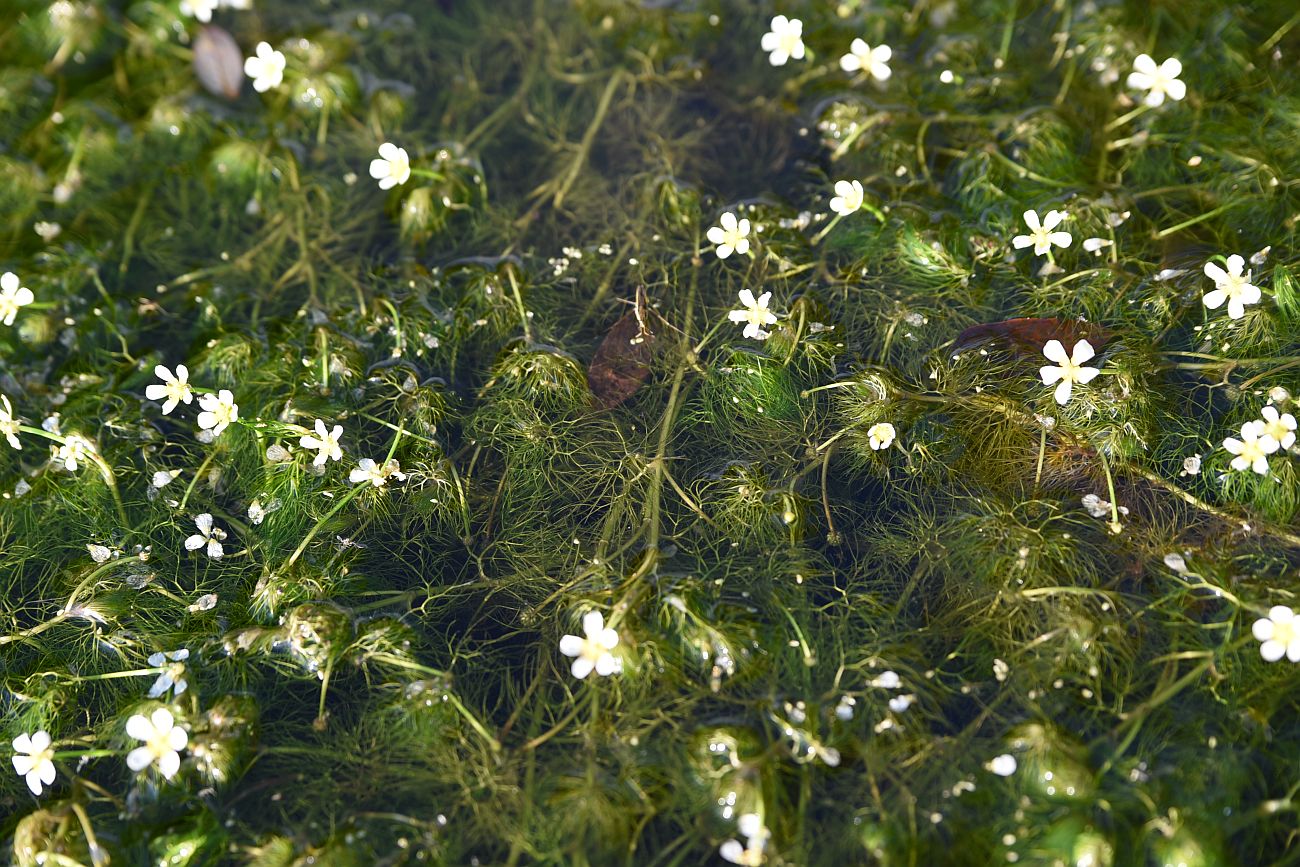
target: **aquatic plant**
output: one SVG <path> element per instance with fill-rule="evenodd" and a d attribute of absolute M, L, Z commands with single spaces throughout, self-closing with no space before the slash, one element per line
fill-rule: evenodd
<path fill-rule="evenodd" d="M 954 864 L 1289 863 L 1295 859 L 1300 474 L 1295 437 L 1300 361 L 1297 225 L 1300 17 L 1290 2 L 787 2 L 607 0 L 309 4 L 256 0 L 14 0 L 0 14 L 0 719 L 13 771 L 0 777 L 0 830 L 17 864 Z"/>

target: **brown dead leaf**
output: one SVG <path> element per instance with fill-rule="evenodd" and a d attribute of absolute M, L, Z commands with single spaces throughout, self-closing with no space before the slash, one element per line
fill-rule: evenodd
<path fill-rule="evenodd" d="M 227 31 L 215 25 L 207 25 L 202 28 L 194 43 L 193 62 L 195 73 L 203 87 L 216 96 L 232 100 L 238 97 L 242 86 L 244 58 L 238 45 Z"/>

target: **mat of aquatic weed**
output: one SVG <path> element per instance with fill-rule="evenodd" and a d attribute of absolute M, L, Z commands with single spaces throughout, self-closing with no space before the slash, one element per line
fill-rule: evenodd
<path fill-rule="evenodd" d="M 1295 243 L 1300 165 L 1300 16 L 1291 2 L 723 0 L 319 0 L 8 0 L 0 13 L 0 711 L 7 769 L 0 777 L 0 831 L 18 865 L 196 864 L 1270 864 L 1296 863 L 1299 482 L 1294 395 L 1300 394 L 1300 290 Z"/>

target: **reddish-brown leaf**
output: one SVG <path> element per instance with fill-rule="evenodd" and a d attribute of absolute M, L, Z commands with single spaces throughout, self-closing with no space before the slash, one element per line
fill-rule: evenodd
<path fill-rule="evenodd" d="M 962 331 L 955 341 L 953 352 L 958 353 L 977 346 L 993 343 L 1018 353 L 1036 356 L 1041 355 L 1044 345 L 1051 340 L 1058 340 L 1069 350 L 1078 340 L 1086 339 L 1098 350 L 1111 339 L 1112 333 L 1107 329 L 1094 323 L 1076 320 L 1065 320 L 1057 318 L 1017 318 L 995 323 L 972 326 Z"/>
<path fill-rule="evenodd" d="M 607 409 L 620 405 L 636 392 L 649 375 L 653 355 L 655 336 L 644 327 L 644 321 L 635 308 L 626 312 L 611 328 L 594 354 L 588 370 L 589 385 L 599 407 Z"/>
<path fill-rule="evenodd" d="M 212 94 L 232 100 L 239 96 L 244 76 L 243 71 L 244 58 L 237 43 L 227 31 L 215 25 L 207 25 L 202 28 L 194 43 L 193 52 L 193 63 L 195 72 L 201 84 Z"/>

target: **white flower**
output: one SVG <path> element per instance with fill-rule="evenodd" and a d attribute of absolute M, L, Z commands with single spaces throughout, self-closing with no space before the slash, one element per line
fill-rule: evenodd
<path fill-rule="evenodd" d="M 190 536 L 184 541 L 184 547 L 190 551 L 198 550 L 206 545 L 208 556 L 213 559 L 220 559 L 224 553 L 221 541 L 227 537 L 226 532 L 213 526 L 213 516 L 207 512 L 196 516 L 195 521 L 196 526 L 200 532 Z"/>
<path fill-rule="evenodd" d="M 1227 272 L 1213 262 L 1207 262 L 1204 266 L 1204 273 L 1215 282 L 1217 288 L 1204 295 L 1203 302 L 1208 309 L 1217 309 L 1227 300 L 1227 309 L 1230 319 L 1243 318 L 1245 305 L 1258 303 L 1262 296 L 1261 290 L 1250 283 L 1251 271 L 1244 271 L 1245 260 L 1239 255 L 1233 254 L 1226 259 Z"/>
<path fill-rule="evenodd" d="M 738 297 L 744 308 L 730 311 L 728 317 L 734 323 L 745 323 L 743 337 L 764 340 L 770 335 L 762 327 L 778 322 L 776 315 L 768 309 L 771 292 L 765 292 L 756 299 L 749 288 L 739 290 Z"/>
<path fill-rule="evenodd" d="M 1018 765 L 1017 761 L 1014 756 L 1007 754 L 1002 754 L 992 759 L 986 764 L 986 768 L 996 775 L 1004 777 L 1010 776 L 1016 772 Z"/>
<path fill-rule="evenodd" d="M 53 448 L 53 459 L 55 463 L 62 464 L 66 470 L 73 472 L 77 471 L 82 462 L 87 461 L 94 452 L 94 447 L 88 440 L 77 434 L 68 434 L 63 443 Z"/>
<path fill-rule="evenodd" d="M 736 839 L 727 840 L 720 847 L 719 854 L 725 861 L 745 867 L 756 867 L 764 862 L 765 857 L 764 853 L 770 834 L 759 816 L 753 813 L 739 815 L 737 822 L 739 835 L 746 840 L 744 846 Z"/>
<path fill-rule="evenodd" d="M 748 237 L 750 230 L 750 221 L 746 219 L 738 219 L 733 212 L 724 212 L 720 218 L 720 226 L 711 227 L 707 232 L 706 236 L 710 243 L 716 245 L 716 253 L 719 259 L 726 259 L 734 252 L 744 255 L 749 252 L 750 244 Z"/>
<path fill-rule="evenodd" d="M 385 142 L 378 147 L 379 157 L 370 163 L 369 171 L 372 178 L 378 180 L 381 190 L 388 190 L 398 185 L 404 184 L 410 177 L 410 167 L 408 154 L 405 150 L 389 142 Z"/>
<path fill-rule="evenodd" d="M 229 425 L 239 419 L 239 410 L 231 391 L 222 388 L 217 395 L 209 393 L 200 396 L 200 406 L 202 410 L 198 417 L 198 423 L 201 428 L 206 430 L 210 429 L 213 436 L 220 435 Z"/>
<path fill-rule="evenodd" d="M 561 639 L 559 646 L 561 653 L 574 659 L 570 670 L 574 677 L 584 679 L 594 670 L 598 675 L 608 676 L 621 670 L 621 662 L 609 652 L 618 645 L 619 637 L 614 629 L 605 627 L 603 615 L 598 611 L 590 611 L 582 618 L 584 637 L 566 634 Z"/>
<path fill-rule="evenodd" d="M 376 487 L 384 486 L 389 478 L 394 478 L 403 482 L 407 476 L 400 470 L 400 465 L 398 461 L 391 459 L 387 461 L 381 466 L 371 459 L 366 458 L 358 461 L 358 466 L 350 472 L 349 481 L 353 484 L 370 483 Z"/>
<path fill-rule="evenodd" d="M 896 713 L 900 713 L 904 712 L 911 706 L 915 699 L 915 695 L 902 695 L 891 698 L 888 703 L 890 710 Z"/>
<path fill-rule="evenodd" d="M 1300 622 L 1296 621 L 1294 612 L 1290 607 L 1278 605 L 1269 609 L 1268 617 L 1255 621 L 1252 627 L 1252 635 L 1262 643 L 1260 648 L 1261 656 L 1267 661 L 1272 662 L 1280 660 L 1284 654 L 1290 662 L 1300 662 Z"/>
<path fill-rule="evenodd" d="M 156 652 L 147 658 L 148 665 L 162 670 L 148 693 L 148 698 L 155 699 L 174 687 L 174 694 L 178 696 L 186 691 L 188 685 L 185 679 L 185 667 L 184 662 L 189 656 L 188 649 L 183 648 L 169 653 Z"/>
<path fill-rule="evenodd" d="M 772 66 L 782 66 L 791 58 L 801 60 L 805 55 L 805 48 L 802 38 L 802 22 L 798 19 L 790 19 L 783 15 L 777 15 L 770 20 L 770 31 L 762 36 L 761 43 L 762 50 L 769 52 L 769 60 Z"/>
<path fill-rule="evenodd" d="M 1087 252 L 1099 255 L 1102 249 L 1113 245 L 1112 240 L 1096 237 L 1084 239 L 1081 246 Z"/>
<path fill-rule="evenodd" d="M 875 79 L 882 82 L 890 78 L 892 72 L 888 64 L 893 50 L 885 44 L 872 48 L 862 38 L 855 38 L 851 44 L 850 52 L 841 57 L 840 65 L 843 70 L 850 73 L 865 70 Z"/>
<path fill-rule="evenodd" d="M 1263 420 L 1263 433 L 1275 440 L 1282 449 L 1288 449 L 1295 443 L 1296 435 L 1297 421 L 1290 413 L 1280 414 L 1276 407 L 1269 405 L 1262 408 L 1261 413 Z"/>
<path fill-rule="evenodd" d="M 30 304 L 34 301 L 34 295 L 28 288 L 21 286 L 18 276 L 12 272 L 5 272 L 0 278 L 0 321 L 6 326 L 12 326 L 14 322 L 20 307 Z"/>
<path fill-rule="evenodd" d="M 1037 211 L 1029 210 L 1022 215 L 1024 220 L 1030 230 L 1030 234 L 1015 236 L 1012 241 L 1014 249 L 1021 249 L 1033 245 L 1035 256 L 1041 256 L 1049 253 L 1053 244 L 1063 248 L 1069 247 L 1073 237 L 1066 231 L 1051 231 L 1063 221 L 1066 215 L 1063 211 L 1049 210 L 1040 223 Z"/>
<path fill-rule="evenodd" d="M 242 10 L 248 10 L 252 8 L 252 0 L 218 0 L 220 7 Z"/>
<path fill-rule="evenodd" d="M 324 421 L 316 418 L 315 423 L 316 436 L 305 435 L 300 438 L 300 445 L 304 448 L 318 450 L 318 454 L 312 463 L 317 466 L 322 466 L 330 459 L 337 461 L 341 459 L 343 453 L 339 440 L 343 432 L 342 426 L 336 424 L 331 431 L 327 431 Z"/>
<path fill-rule="evenodd" d="M 174 716 L 165 708 L 158 708 L 148 717 L 137 713 L 128 719 L 125 729 L 128 735 L 143 742 L 143 746 L 131 750 L 126 757 L 126 763 L 132 771 L 139 772 L 156 763 L 161 774 L 168 779 L 175 775 L 180 765 L 179 752 L 185 748 L 188 742 L 188 735 L 185 729 L 175 725 Z"/>
<path fill-rule="evenodd" d="M 56 770 L 53 762 L 54 752 L 50 735 L 43 729 L 30 734 L 24 733 L 13 739 L 12 744 L 15 753 L 12 757 L 13 766 L 17 774 L 24 777 L 31 792 L 37 796 L 41 795 L 44 787 L 52 784 L 56 777 Z"/>
<path fill-rule="evenodd" d="M 857 211 L 862 207 L 864 199 L 864 191 L 861 182 L 857 180 L 847 181 L 842 180 L 835 183 L 834 188 L 835 195 L 830 201 L 830 210 L 841 216 L 847 216 Z"/>
<path fill-rule="evenodd" d="M 62 227 L 58 222 L 38 221 L 33 226 L 34 230 L 44 241 L 48 243 L 54 240 L 61 233 Z"/>
<path fill-rule="evenodd" d="M 1076 343 L 1070 356 L 1067 357 L 1063 346 L 1059 340 L 1050 340 L 1045 346 L 1043 352 L 1048 359 L 1058 363 L 1058 367 L 1046 366 L 1040 367 L 1040 375 L 1045 386 L 1060 381 L 1055 391 L 1055 400 L 1060 405 L 1065 405 L 1071 397 L 1073 383 L 1087 384 L 1100 373 L 1095 367 L 1085 367 L 1080 365 L 1094 357 L 1095 351 L 1087 340 L 1081 340 Z"/>
<path fill-rule="evenodd" d="M 871 449 L 879 451 L 889 448 L 893 443 L 896 437 L 896 432 L 894 426 L 886 421 L 873 425 L 867 432 Z"/>
<path fill-rule="evenodd" d="M 179 403 L 191 404 L 193 397 L 192 389 L 188 382 L 188 371 L 185 365 L 177 365 L 174 376 L 166 366 L 158 365 L 155 369 L 155 374 L 164 384 L 151 384 L 146 389 L 146 397 L 154 401 L 165 399 L 162 409 L 164 415 L 170 414 Z"/>
<path fill-rule="evenodd" d="M 1202 460 L 1201 455 L 1197 454 L 1185 458 L 1183 462 L 1183 474 L 1192 475 L 1197 475 L 1200 473 Z"/>
<path fill-rule="evenodd" d="M 1261 475 L 1267 474 L 1268 470 L 1267 456 L 1278 450 L 1279 444 L 1275 439 L 1264 432 L 1264 422 L 1256 420 L 1244 424 L 1241 429 L 1241 439 L 1227 437 L 1223 442 L 1223 448 L 1235 456 L 1231 462 L 1231 468 L 1240 471 L 1250 469 Z"/>
<path fill-rule="evenodd" d="M 19 421 L 14 417 L 11 403 L 6 395 L 0 394 L 0 435 L 4 436 L 11 447 L 20 451 L 22 447 L 17 437 L 20 426 Z"/>
<path fill-rule="evenodd" d="M 212 14 L 220 5 L 219 0 L 182 0 L 179 7 L 181 13 L 187 16 L 192 17 L 203 23 L 211 22 Z"/>
<path fill-rule="evenodd" d="M 1140 54 L 1134 61 L 1134 71 L 1128 77 L 1127 82 L 1128 88 L 1149 91 L 1142 101 L 1147 105 L 1153 107 L 1161 105 L 1164 101 L 1166 96 L 1175 101 L 1183 99 L 1186 92 L 1185 84 L 1177 78 L 1182 72 L 1182 64 L 1178 59 L 1171 57 L 1158 66 L 1148 54 Z"/>
<path fill-rule="evenodd" d="M 274 49 L 267 42 L 259 42 L 256 48 L 256 56 L 249 57 L 245 60 L 244 69 L 246 75 L 253 80 L 253 87 L 259 94 L 277 87 L 283 82 L 283 75 L 286 65 L 286 59 L 283 53 Z"/>
<path fill-rule="evenodd" d="M 901 687 L 902 681 L 899 675 L 894 670 L 886 670 L 871 681 L 870 685 L 874 687 L 888 689 L 897 689 Z"/>

